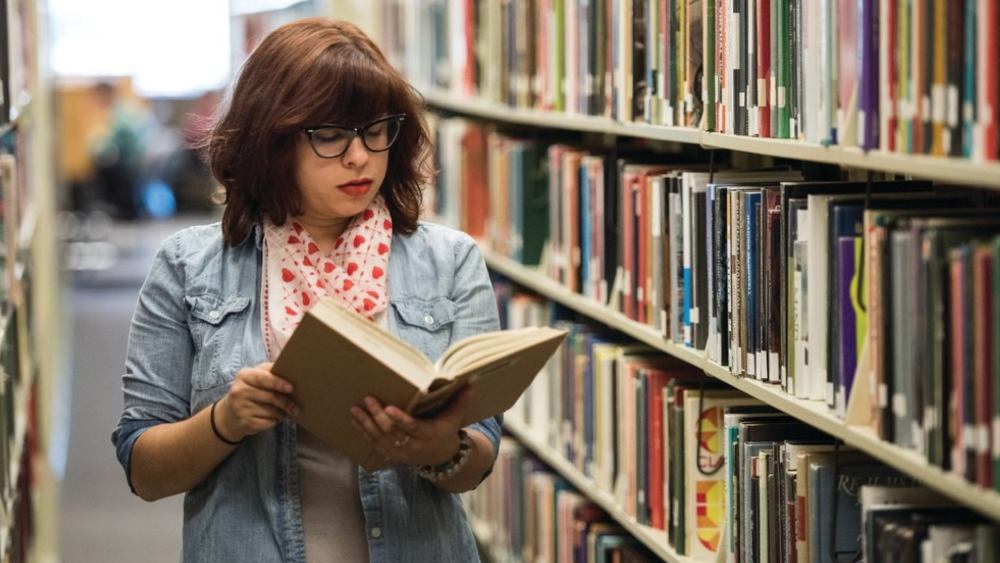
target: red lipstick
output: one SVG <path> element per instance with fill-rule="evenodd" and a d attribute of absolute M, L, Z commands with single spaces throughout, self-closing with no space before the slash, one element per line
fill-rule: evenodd
<path fill-rule="evenodd" d="M 366 195 L 372 187 L 372 180 L 369 178 L 358 178 L 337 186 L 338 189 L 351 196 L 357 197 Z"/>

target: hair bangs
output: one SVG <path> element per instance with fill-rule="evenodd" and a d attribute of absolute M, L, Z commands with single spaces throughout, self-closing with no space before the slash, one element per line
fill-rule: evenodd
<path fill-rule="evenodd" d="M 364 53 L 353 50 L 346 56 L 330 56 L 331 64 L 324 69 L 326 87 L 322 97 L 322 102 L 315 110 L 316 124 L 338 124 L 350 126 L 361 126 L 386 115 L 397 112 L 401 104 L 398 101 L 400 86 L 397 79 L 384 71 L 383 67 Z"/>

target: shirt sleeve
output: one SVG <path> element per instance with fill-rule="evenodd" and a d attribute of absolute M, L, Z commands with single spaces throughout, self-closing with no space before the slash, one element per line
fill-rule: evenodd
<path fill-rule="evenodd" d="M 191 369 L 194 350 L 184 302 L 184 280 L 183 269 L 176 256 L 180 241 L 176 235 L 163 243 L 158 250 L 149 274 L 140 291 L 130 330 L 123 380 L 124 405 L 118 424 L 110 437 L 116 448 L 116 455 L 125 472 L 131 486 L 131 450 L 139 436 L 152 426 L 187 419 L 190 415 Z"/>
<path fill-rule="evenodd" d="M 500 326 L 495 295 L 485 262 L 476 244 L 468 235 L 462 234 L 455 246 L 455 273 L 453 281 L 451 298 L 458 308 L 451 341 L 455 342 L 472 335 L 486 332 L 499 330 Z M 502 414 L 471 425 L 469 427 L 483 433 L 491 442 L 494 448 L 494 456 L 498 455 L 501 432 Z"/>

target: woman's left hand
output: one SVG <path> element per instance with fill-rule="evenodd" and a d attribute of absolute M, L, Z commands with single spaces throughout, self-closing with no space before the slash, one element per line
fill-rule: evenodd
<path fill-rule="evenodd" d="M 446 462 L 458 452 L 460 444 L 459 430 L 473 392 L 472 387 L 466 387 L 443 409 L 432 418 L 415 418 L 393 406 L 383 407 L 373 396 L 366 397 L 364 407 L 356 406 L 351 409 L 355 425 L 382 456 L 391 461 L 398 463 L 433 466 Z"/>

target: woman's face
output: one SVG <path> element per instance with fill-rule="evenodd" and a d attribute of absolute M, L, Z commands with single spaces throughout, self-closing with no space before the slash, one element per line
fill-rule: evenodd
<path fill-rule="evenodd" d="M 369 152 L 359 136 L 353 139 L 343 155 L 333 158 L 322 158 L 314 152 L 306 134 L 298 135 L 295 151 L 295 176 L 302 195 L 303 215 L 314 223 L 347 224 L 351 218 L 365 210 L 381 188 L 386 173 L 389 151 Z"/>

